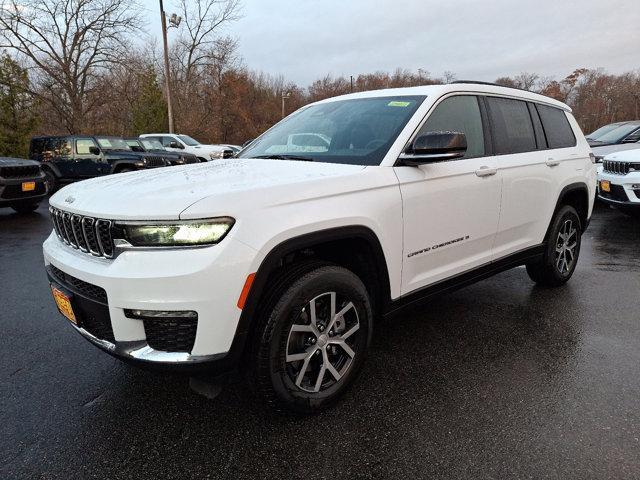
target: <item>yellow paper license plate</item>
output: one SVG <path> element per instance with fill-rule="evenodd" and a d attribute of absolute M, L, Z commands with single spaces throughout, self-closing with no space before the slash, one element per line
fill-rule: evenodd
<path fill-rule="evenodd" d="M 608 180 L 602 180 L 600 183 L 600 187 L 602 191 L 607 192 L 611 192 L 610 183 Z"/>
<path fill-rule="evenodd" d="M 34 191 L 36 186 L 36 183 L 34 182 L 22 182 L 22 190 L 23 192 Z"/>
<path fill-rule="evenodd" d="M 71 305 L 70 298 L 64 293 L 56 288 L 51 286 L 52 293 L 57 306 L 60 312 L 68 319 L 72 322 L 77 325 L 77 320 L 74 313 Z"/>

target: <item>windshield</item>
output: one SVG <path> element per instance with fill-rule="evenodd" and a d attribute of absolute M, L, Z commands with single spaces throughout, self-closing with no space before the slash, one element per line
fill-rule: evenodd
<path fill-rule="evenodd" d="M 140 139 L 140 141 L 146 150 L 164 150 L 164 148 L 162 144 L 158 139 L 148 138 L 142 138 L 144 139 Z"/>
<path fill-rule="evenodd" d="M 239 158 L 285 158 L 290 155 L 296 159 L 314 160 L 322 162 L 364 165 L 379 165 L 393 142 L 426 97 L 422 96 L 399 96 L 341 100 L 313 105 L 302 109 L 280 122 L 239 153 Z"/>
<path fill-rule="evenodd" d="M 188 146 L 195 146 L 200 145 L 200 142 L 192 138 L 187 135 L 177 135 L 178 138 Z"/>
<path fill-rule="evenodd" d="M 105 150 L 130 150 L 130 148 L 126 142 L 122 138 L 104 137 L 96 137 L 100 147 Z"/>
<path fill-rule="evenodd" d="M 599 143 L 616 143 L 618 142 L 637 129 L 640 125 L 636 124 L 623 124 L 625 125 L 620 125 L 615 128 L 608 131 L 596 137 L 589 136 L 590 139 L 594 140 Z"/>
<path fill-rule="evenodd" d="M 601 127 L 586 136 L 587 139 L 597 140 L 599 136 L 603 135 L 619 127 L 621 125 L 616 123 L 617 124 L 609 124 Z"/>

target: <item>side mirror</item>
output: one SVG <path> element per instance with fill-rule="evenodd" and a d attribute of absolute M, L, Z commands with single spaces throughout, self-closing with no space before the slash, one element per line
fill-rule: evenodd
<path fill-rule="evenodd" d="M 89 148 L 89 152 L 94 155 L 99 155 L 100 153 L 101 152 L 99 147 L 94 146 L 90 146 Z"/>
<path fill-rule="evenodd" d="M 399 158 L 402 164 L 413 166 L 450 160 L 463 157 L 466 153 L 467 147 L 466 137 L 464 133 L 446 131 L 437 131 L 433 132 L 428 132 L 417 137 L 412 143 L 405 153 L 401 154 Z"/>
<path fill-rule="evenodd" d="M 171 141 L 169 144 L 169 148 L 183 149 L 184 147 L 179 143 L 175 141 Z"/>

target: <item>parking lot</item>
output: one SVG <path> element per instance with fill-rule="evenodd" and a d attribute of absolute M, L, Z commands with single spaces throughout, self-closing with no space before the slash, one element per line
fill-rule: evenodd
<path fill-rule="evenodd" d="M 378 326 L 368 361 L 357 385 L 337 407 L 321 415 L 302 419 L 279 417 L 257 404 L 242 384 L 228 386 L 214 401 L 190 391 L 186 378 L 141 371 L 112 359 L 79 337 L 56 311 L 43 270 L 41 244 L 51 229 L 45 203 L 35 214 L 19 217 L 8 210 L 0 212 L 0 264 L 2 309 L 0 315 L 0 478 L 599 478 L 637 478 L 640 471 L 640 222 L 599 205 L 584 238 L 577 274 L 566 286 L 554 291 L 534 287 L 521 267 L 410 310 Z"/>

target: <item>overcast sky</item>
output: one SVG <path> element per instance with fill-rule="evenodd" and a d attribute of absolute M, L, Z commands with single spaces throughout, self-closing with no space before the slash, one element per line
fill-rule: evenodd
<path fill-rule="evenodd" d="M 242 19 L 228 26 L 224 32 L 238 39 L 241 55 L 249 68 L 284 77 L 304 86 L 327 74 L 348 76 L 379 71 L 391 71 L 399 67 L 417 71 L 420 67 L 436 77 L 449 70 L 460 79 L 494 80 L 498 77 L 526 71 L 559 78 L 580 67 L 603 68 L 613 73 L 640 69 L 640 5 L 637 0 L 481 0 L 244 0 Z M 149 33 L 159 35 L 158 0 L 141 0 L 149 10 Z M 171 0 L 165 0 L 165 11 L 173 12 Z"/>

